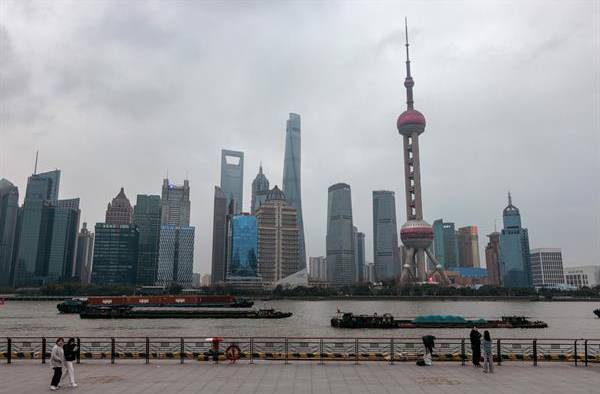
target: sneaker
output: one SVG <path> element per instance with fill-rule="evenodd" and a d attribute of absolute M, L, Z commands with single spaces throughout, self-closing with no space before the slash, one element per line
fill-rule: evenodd
<path fill-rule="evenodd" d="M 55 391 L 59 389 L 55 386 L 50 386 L 50 390 Z"/>
<path fill-rule="evenodd" d="M 73 383 L 72 382 L 71 387 L 75 388 L 79 386 L 75 383 Z"/>

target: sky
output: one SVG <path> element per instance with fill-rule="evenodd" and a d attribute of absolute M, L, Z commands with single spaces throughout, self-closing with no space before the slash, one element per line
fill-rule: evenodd
<path fill-rule="evenodd" d="M 351 185 L 354 223 L 366 236 L 366 260 L 372 262 L 372 190 L 395 190 L 399 226 L 405 221 L 402 140 L 395 127 L 397 116 L 405 109 L 404 16 L 408 18 L 415 105 L 427 118 L 427 128 L 420 141 L 424 218 L 431 223 L 440 217 L 459 226 L 478 225 L 481 251 L 495 225 L 500 228 L 509 190 L 529 232 L 531 247 L 562 247 L 565 266 L 600 264 L 600 1 L 426 1 L 230 2 L 18 1 L 4 0 L 0 2 L 0 175 L 18 185 L 22 201 L 28 176 L 34 171 L 35 152 L 39 150 L 39 171 L 61 169 L 60 198 L 81 197 L 82 222 L 103 222 L 107 204 L 123 186 L 133 204 L 136 194 L 159 194 L 166 174 L 178 185 L 187 177 L 191 188 L 191 224 L 196 227 L 194 272 L 209 273 L 211 263 L 213 188 L 220 183 L 220 149 L 242 150 L 245 154 L 244 209 L 250 210 L 251 184 L 261 162 L 272 187 L 282 183 L 286 120 L 290 111 L 302 115 L 302 197 L 308 257 L 325 255 L 327 187 L 342 181 Z"/>

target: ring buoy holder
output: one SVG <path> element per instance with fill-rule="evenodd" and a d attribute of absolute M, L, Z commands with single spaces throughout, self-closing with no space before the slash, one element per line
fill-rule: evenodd
<path fill-rule="evenodd" d="M 231 344 L 226 350 L 226 358 L 232 362 L 230 363 L 235 363 L 236 361 L 240 359 L 241 351 L 239 347 L 235 344 Z"/>

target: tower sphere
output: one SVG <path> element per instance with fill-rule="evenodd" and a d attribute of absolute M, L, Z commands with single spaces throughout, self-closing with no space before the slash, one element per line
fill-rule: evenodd
<path fill-rule="evenodd" d="M 401 227 L 400 236 L 403 244 L 408 248 L 425 249 L 431 245 L 434 236 L 432 226 L 423 220 L 409 220 Z"/>
<path fill-rule="evenodd" d="M 407 136 L 411 136 L 415 132 L 419 134 L 423 133 L 425 129 L 426 121 L 424 115 L 420 112 L 414 109 L 408 109 L 399 116 L 397 120 L 397 127 L 400 134 Z"/>

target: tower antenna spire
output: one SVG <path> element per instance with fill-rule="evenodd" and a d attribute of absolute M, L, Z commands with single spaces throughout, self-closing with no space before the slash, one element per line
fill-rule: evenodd
<path fill-rule="evenodd" d="M 512 204 L 512 199 L 510 191 L 508 193 L 508 205 L 511 206 Z"/>
<path fill-rule="evenodd" d="M 34 175 L 38 174 L 37 173 L 38 159 L 39 150 L 36 150 L 36 155 L 34 169 Z"/>
<path fill-rule="evenodd" d="M 411 75 L 410 64 L 409 51 L 408 30 L 407 23 L 407 19 L 405 16 L 405 36 L 406 58 L 406 76 L 404 84 L 405 88 L 406 88 L 407 104 L 408 109 L 414 109 L 413 91 L 412 89 L 414 85 L 414 81 Z"/>

